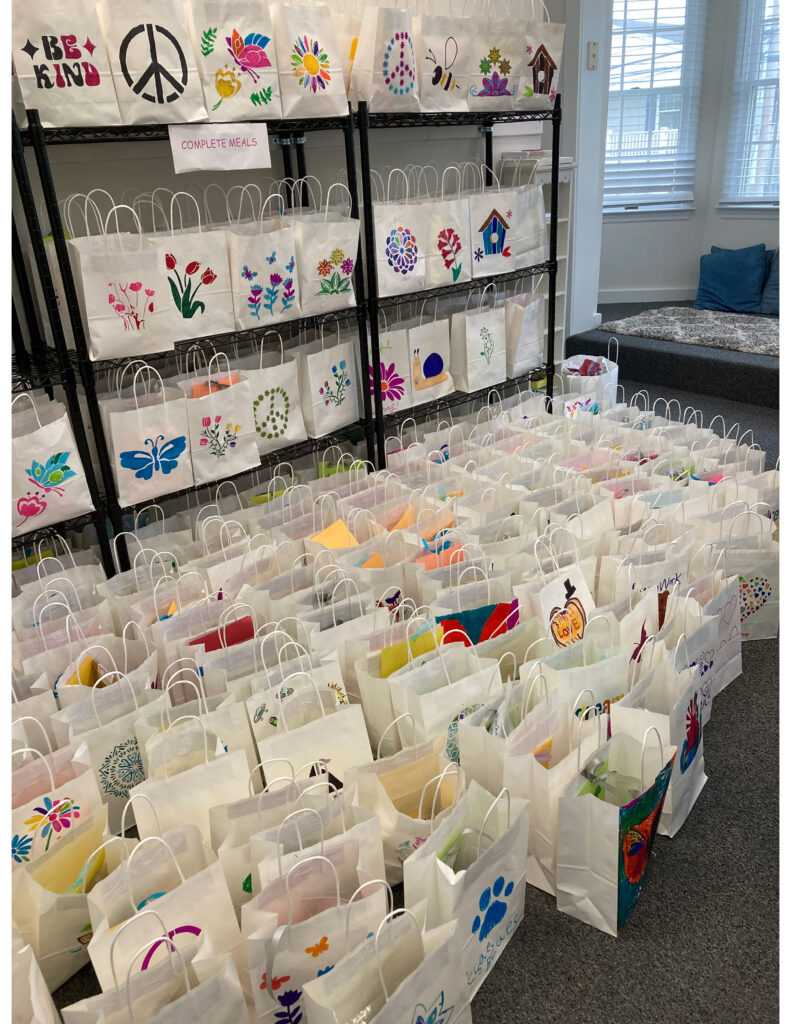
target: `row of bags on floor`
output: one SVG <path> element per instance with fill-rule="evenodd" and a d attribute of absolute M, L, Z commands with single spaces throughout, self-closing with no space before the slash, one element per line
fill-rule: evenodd
<path fill-rule="evenodd" d="M 405 881 L 405 905 L 429 931 L 406 940 L 420 968 L 431 928 L 444 928 L 450 971 L 440 1005 L 462 1007 L 489 972 L 523 915 L 525 880 L 557 895 L 558 908 L 615 934 L 640 894 L 655 832 L 676 833 L 704 784 L 702 731 L 715 695 L 741 672 L 741 640 L 777 634 L 777 471 L 765 471 L 761 452 L 692 422 L 651 411 L 652 426 L 637 431 L 634 405 L 571 420 L 545 412 L 543 401 L 518 397 L 487 420 L 440 424 L 412 444 L 391 441 L 387 472 L 368 474 L 359 466 L 318 481 L 272 479 L 263 507 L 250 502 L 257 494 L 221 495 L 197 516 L 176 515 L 140 528 L 131 570 L 106 579 L 96 565 L 66 557 L 15 570 L 13 737 L 42 756 L 14 767 L 14 919 L 53 988 L 86 961 L 82 933 L 104 993 L 95 1009 L 126 1003 L 120 978 L 145 940 L 167 936 L 183 951 L 194 935 L 234 961 L 239 985 L 256 1017 L 296 1006 L 307 1020 L 350 1020 L 372 994 L 357 972 L 376 968 L 379 925 L 387 909 L 381 887 L 376 922 L 345 923 L 374 893 L 354 893 L 367 880 Z M 378 989 L 382 1011 L 410 1016 L 392 995 L 409 973 Z M 441 994 L 408 985 L 414 1009 L 434 1007 Z M 187 861 L 190 829 L 206 847 L 203 858 Z M 132 820 L 143 842 L 109 839 Z M 694 473 L 668 470 L 674 456 L 694 460 Z M 165 963 L 165 941 L 148 960 L 152 967 Z M 80 779 L 79 822 L 69 814 Z M 639 434 L 642 453 L 625 446 Z"/>
<path fill-rule="evenodd" d="M 346 116 L 349 101 L 365 100 L 375 112 L 393 112 L 550 109 L 554 102 L 563 46 L 564 26 L 543 21 L 544 4 L 532 4 L 529 17 L 505 7 L 473 18 L 466 5 L 456 1 L 439 17 L 423 3 L 414 11 L 370 4 L 349 12 L 318 4 L 299 6 L 231 0 L 152 3 L 144 0 L 132 11 L 117 0 L 80 0 L 36 10 L 15 2 L 12 40 L 15 81 L 24 107 L 38 110 L 44 127 L 332 117 Z"/>

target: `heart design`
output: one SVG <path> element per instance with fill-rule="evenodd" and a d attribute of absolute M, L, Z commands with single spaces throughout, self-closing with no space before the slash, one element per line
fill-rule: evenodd
<path fill-rule="evenodd" d="M 721 621 L 723 625 L 728 626 L 732 625 L 734 621 L 734 616 L 736 611 L 737 601 L 737 597 L 735 594 L 723 607 L 721 611 Z"/>
<path fill-rule="evenodd" d="M 767 578 L 758 576 L 745 579 L 739 576 L 739 589 L 741 609 L 741 618 L 742 622 L 761 608 L 769 599 L 772 593 L 772 587 L 770 582 Z"/>

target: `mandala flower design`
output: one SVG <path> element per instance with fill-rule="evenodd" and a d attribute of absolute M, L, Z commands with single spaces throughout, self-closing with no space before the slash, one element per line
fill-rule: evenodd
<path fill-rule="evenodd" d="M 335 266 L 341 264 L 344 259 L 344 254 L 342 250 L 337 248 L 332 251 L 330 258 L 330 262 Z"/>
<path fill-rule="evenodd" d="M 29 861 L 29 857 L 32 846 L 33 839 L 31 836 L 15 834 L 12 838 L 12 847 L 11 854 L 14 861 L 20 863 Z"/>
<path fill-rule="evenodd" d="M 299 84 L 316 93 L 319 88 L 326 90 L 326 83 L 331 80 L 329 59 L 327 54 L 320 46 L 318 42 L 304 35 L 295 42 L 291 56 L 292 72 L 298 79 Z"/>
<path fill-rule="evenodd" d="M 341 272 L 348 276 L 353 272 L 354 266 L 354 262 L 352 258 L 347 258 L 342 261 L 341 266 Z"/>
<path fill-rule="evenodd" d="M 384 363 L 380 363 L 380 374 L 382 401 L 400 401 L 404 396 L 404 378 L 397 372 L 394 362 L 388 368 Z M 374 395 L 374 374 L 373 367 L 369 367 L 370 381 L 370 393 Z"/>
<path fill-rule="evenodd" d="M 398 273 L 406 275 L 415 269 L 418 257 L 418 246 L 415 237 L 408 228 L 396 227 L 389 233 L 385 247 L 385 254 L 389 265 Z"/>
<path fill-rule="evenodd" d="M 503 75 L 508 75 L 511 69 L 511 65 L 509 61 L 503 59 L 500 63 L 500 70 Z"/>
<path fill-rule="evenodd" d="M 332 272 L 333 266 L 331 262 L 326 259 L 322 259 L 318 265 L 318 271 L 319 275 L 326 277 Z"/>
<path fill-rule="evenodd" d="M 480 61 L 479 68 L 483 75 L 489 74 L 492 66 L 490 61 L 486 58 L 484 58 Z"/>
<path fill-rule="evenodd" d="M 145 778 L 137 737 L 132 737 L 118 744 L 105 756 L 99 769 L 100 783 L 104 792 L 112 796 L 126 798 L 130 789 L 142 782 Z"/>
<path fill-rule="evenodd" d="M 501 78 L 496 71 L 492 73 L 491 78 L 483 78 L 483 89 L 477 94 L 483 96 L 507 96 L 511 94 L 508 88 L 508 77 Z"/>

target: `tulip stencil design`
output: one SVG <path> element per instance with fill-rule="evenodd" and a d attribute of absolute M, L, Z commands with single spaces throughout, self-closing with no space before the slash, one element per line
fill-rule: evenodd
<path fill-rule="evenodd" d="M 205 304 L 195 297 L 201 285 L 210 286 L 218 277 L 209 267 L 205 268 L 195 284 L 195 278 L 200 270 L 200 263 L 192 260 L 185 268 L 183 281 L 177 269 L 177 262 L 174 254 L 168 253 L 165 257 L 166 268 L 176 276 L 168 276 L 174 303 L 185 319 L 192 318 L 196 312 L 205 312 Z"/>

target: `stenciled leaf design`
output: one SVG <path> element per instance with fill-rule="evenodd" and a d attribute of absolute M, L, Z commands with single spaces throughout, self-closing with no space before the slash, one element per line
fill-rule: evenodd
<path fill-rule="evenodd" d="M 218 29 L 216 28 L 206 28 L 201 35 L 201 51 L 203 56 L 208 56 L 213 53 L 215 43 Z"/>
<path fill-rule="evenodd" d="M 256 93 L 252 93 L 250 98 L 252 103 L 257 106 L 262 105 L 266 105 L 272 100 L 272 87 L 270 86 L 264 88 Z"/>

